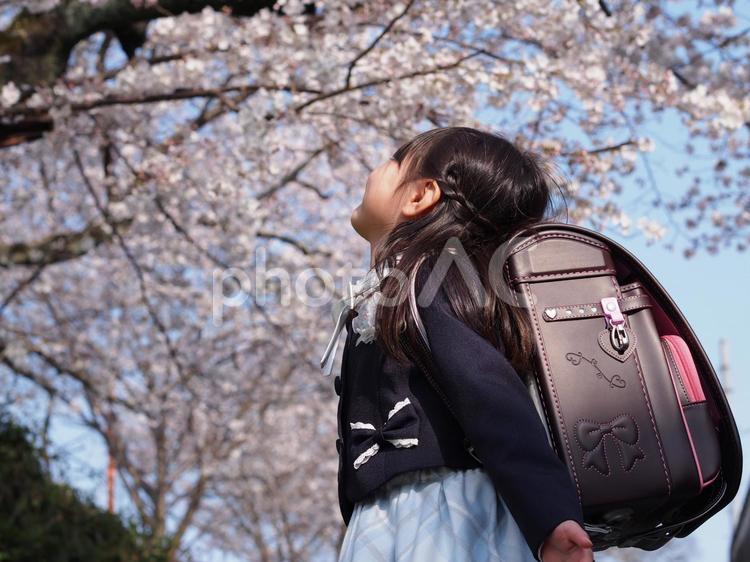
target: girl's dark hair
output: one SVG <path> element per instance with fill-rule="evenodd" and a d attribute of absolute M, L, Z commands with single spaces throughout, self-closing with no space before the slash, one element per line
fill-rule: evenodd
<path fill-rule="evenodd" d="M 399 165 L 403 177 L 398 189 L 417 179 L 435 179 L 441 190 L 441 197 L 432 209 L 416 218 L 399 223 L 376 245 L 372 265 L 382 277 L 385 268 L 397 268 L 403 276 L 386 276 L 380 288 L 391 304 L 377 307 L 376 319 L 380 341 L 387 351 L 399 361 L 410 361 L 410 350 L 420 350 L 415 340 L 420 337 L 410 311 L 409 285 L 402 280 L 416 274 L 422 265 L 433 264 L 450 239 L 457 238 L 469 257 L 485 289 L 485 302 L 478 302 L 455 264 L 450 266 L 441 285 L 455 313 L 465 322 L 503 352 L 517 370 L 528 370 L 533 352 L 532 332 L 523 310 L 501 298 L 491 285 L 489 266 L 493 253 L 512 236 L 527 227 L 550 218 L 546 214 L 554 205 L 554 186 L 562 193 L 557 169 L 539 155 L 519 148 L 500 133 L 487 132 L 467 127 L 442 127 L 423 132 L 398 148 L 392 157 Z"/>

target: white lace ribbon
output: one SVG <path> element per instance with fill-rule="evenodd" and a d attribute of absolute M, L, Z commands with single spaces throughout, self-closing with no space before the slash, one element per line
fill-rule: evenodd
<path fill-rule="evenodd" d="M 374 340 L 375 334 L 375 326 L 374 319 L 377 303 L 380 299 L 379 284 L 382 279 L 378 277 L 375 269 L 371 269 L 358 283 L 349 283 L 347 296 L 336 303 L 333 312 L 336 319 L 334 328 L 320 362 L 320 366 L 325 376 L 331 375 L 341 333 L 346 323 L 347 315 L 352 309 L 357 309 L 358 315 L 351 327 L 359 336 L 355 345 L 361 343 L 368 343 Z M 388 268 L 385 268 L 383 278 L 388 274 Z M 365 306 L 359 306 L 364 302 Z"/>

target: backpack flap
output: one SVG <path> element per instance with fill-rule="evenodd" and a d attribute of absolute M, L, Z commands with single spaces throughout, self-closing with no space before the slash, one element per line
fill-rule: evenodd
<path fill-rule="evenodd" d="M 662 528 L 671 527 L 675 537 L 686 537 L 708 519 L 730 503 L 737 493 L 742 473 L 742 451 L 740 438 L 732 412 L 719 379 L 705 351 L 689 323 L 665 289 L 647 268 L 631 253 L 622 246 L 598 233 L 577 226 L 565 225 L 565 230 L 585 231 L 599 240 L 607 242 L 616 265 L 618 278 L 626 285 L 638 280 L 642 292 L 648 295 L 653 304 L 651 310 L 662 344 L 669 341 L 683 357 L 678 360 L 678 369 L 685 369 L 686 377 L 693 370 L 694 389 L 702 391 L 705 401 L 700 400 L 700 394 L 696 394 L 694 406 L 683 407 L 701 465 L 702 483 L 700 493 L 678 507 L 661 520 Z M 714 447 L 716 443 L 715 436 L 718 431 L 718 453 Z M 665 358 L 669 364 L 670 354 L 665 351 Z M 716 463 L 720 466 L 716 475 Z"/>
<path fill-rule="evenodd" d="M 513 247 L 505 264 L 505 274 L 517 304 L 525 308 L 533 331 L 537 352 L 534 381 L 554 449 L 570 470 L 597 550 L 616 545 L 656 549 L 684 527 L 665 534 L 666 527 L 702 517 L 724 499 L 730 487 L 722 476 L 722 463 L 730 462 L 736 470 L 739 442 L 733 419 L 718 381 L 694 334 L 675 307 L 663 307 L 663 291 L 646 269 L 632 260 L 623 260 L 622 252 L 612 252 L 612 242 L 598 233 L 569 225 L 546 223 Z"/>

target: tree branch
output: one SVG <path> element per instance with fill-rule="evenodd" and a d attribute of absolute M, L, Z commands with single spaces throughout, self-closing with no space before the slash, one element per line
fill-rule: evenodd
<path fill-rule="evenodd" d="M 26 9 L 22 10 L 0 35 L 0 60 L 9 59 L 5 64 L 0 64 L 0 87 L 11 81 L 19 85 L 37 86 L 50 85 L 65 72 L 70 53 L 78 42 L 100 31 L 110 30 L 117 36 L 126 54 L 131 57 L 145 40 L 145 23 L 158 18 L 173 16 L 184 13 L 197 13 L 207 7 L 219 10 L 228 9 L 235 16 L 252 16 L 265 8 L 273 8 L 274 0 L 159 0 L 155 3 L 143 2 L 138 5 L 130 0 L 106 0 L 96 4 L 82 0 L 61 0 L 59 4 L 47 12 L 33 13 Z"/>
<path fill-rule="evenodd" d="M 348 68 L 344 87 L 349 89 L 352 72 L 358 61 L 365 57 L 369 52 L 373 50 L 378 43 L 393 27 L 397 22 L 399 20 L 404 17 L 415 1 L 416 0 L 409 0 L 409 1 L 405 8 L 394 18 L 393 18 L 377 37 L 361 52 L 351 61 Z"/>
<path fill-rule="evenodd" d="M 64 233 L 55 233 L 35 242 L 19 242 L 6 245 L 0 245 L 0 268 L 5 268 L 13 266 L 34 266 L 47 265 L 69 260 L 82 256 L 95 247 L 103 243 L 108 242 L 113 239 L 113 230 L 109 224 L 105 223 L 93 222 L 78 232 Z M 132 222 L 132 217 L 114 221 L 116 228 L 126 229 Z"/>
<path fill-rule="evenodd" d="M 261 238 L 273 239 L 292 245 L 304 254 L 309 255 L 317 254 L 325 256 L 330 256 L 330 252 L 325 250 L 311 249 L 298 240 L 297 240 L 290 236 L 263 230 L 258 230 L 256 235 Z"/>
<path fill-rule="evenodd" d="M 426 76 L 455 68 L 461 65 L 465 61 L 483 53 L 476 51 L 462 56 L 453 62 L 444 65 L 440 65 L 430 68 L 412 71 L 402 75 L 394 76 L 386 76 L 374 79 L 349 87 L 343 87 L 324 93 L 301 104 L 291 109 L 294 113 L 299 113 L 308 107 L 326 99 L 332 98 L 348 92 L 388 83 L 395 82 L 420 76 Z M 284 115 L 286 111 L 274 117 L 278 118 Z"/>

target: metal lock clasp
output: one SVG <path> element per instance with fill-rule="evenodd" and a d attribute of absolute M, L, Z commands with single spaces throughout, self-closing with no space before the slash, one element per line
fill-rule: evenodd
<path fill-rule="evenodd" d="M 609 329 L 610 342 L 613 348 L 622 354 L 629 346 L 629 338 L 624 326 L 625 319 L 619 307 L 618 301 L 616 297 L 606 297 L 601 299 L 600 303 L 605 316 L 605 320 Z"/>

